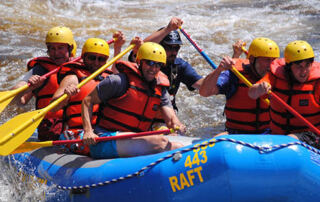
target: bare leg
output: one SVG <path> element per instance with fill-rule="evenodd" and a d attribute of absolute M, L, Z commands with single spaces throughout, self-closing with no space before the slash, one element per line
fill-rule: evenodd
<path fill-rule="evenodd" d="M 230 134 L 226 131 L 224 132 L 219 133 L 215 135 L 214 136 L 214 137 L 218 137 L 223 135 L 227 135 Z"/>
<path fill-rule="evenodd" d="M 143 155 L 157 153 L 172 150 L 180 147 L 184 145 L 174 142 L 169 142 L 167 138 L 161 135 L 153 135 L 151 136 L 139 137 L 128 139 L 118 140 L 116 141 L 117 149 L 118 153 L 120 157 L 126 157 Z"/>
<path fill-rule="evenodd" d="M 300 139 L 294 134 L 288 134 L 288 136 L 292 137 L 298 140 Z"/>

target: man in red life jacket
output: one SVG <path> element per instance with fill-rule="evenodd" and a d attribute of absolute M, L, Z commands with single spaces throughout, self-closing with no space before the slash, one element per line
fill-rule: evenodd
<path fill-rule="evenodd" d="M 250 88 L 249 95 L 252 99 L 256 99 L 267 94 L 271 90 L 299 113 L 311 123 L 319 129 L 320 127 L 320 90 L 319 86 L 320 82 L 320 63 L 314 61 L 314 53 L 310 44 L 305 41 L 293 41 L 286 46 L 284 54 L 284 58 L 276 60 L 271 64 L 271 71 L 267 74 L 259 81 Z M 307 125 L 299 119 L 294 116 L 282 106 L 277 103 L 271 95 L 270 102 L 271 130 L 273 134 L 281 134 L 288 135 L 305 142 L 317 148 L 320 148 L 318 141 L 319 137 L 311 132 Z"/>
<path fill-rule="evenodd" d="M 247 78 L 252 83 L 254 83 L 264 76 L 269 71 L 271 62 L 280 56 L 279 46 L 273 41 L 267 38 L 261 38 L 263 37 L 254 39 L 250 45 L 249 50 L 248 59 L 242 59 L 226 57 L 222 60 L 218 68 L 208 75 L 204 80 L 200 90 L 200 95 L 206 97 L 213 95 L 222 94 L 226 95 L 225 113 L 226 117 L 225 130 L 227 131 L 218 135 L 227 134 L 256 134 L 269 132 L 269 124 L 270 120 L 269 111 L 269 106 L 260 99 L 259 100 L 251 99 L 248 95 L 248 87 L 231 72 L 230 68 L 233 66 Z M 240 54 L 234 54 L 238 57 Z"/>
<path fill-rule="evenodd" d="M 52 100 L 55 100 L 65 93 L 68 95 L 68 98 L 59 104 L 53 111 L 64 109 L 63 117 L 64 127 L 64 131 L 60 139 L 76 139 L 81 138 L 82 134 L 81 132 L 82 128 L 81 107 L 81 102 L 96 86 L 100 82 L 108 75 L 112 74 L 112 70 L 107 70 L 86 84 L 80 89 L 76 87 L 81 81 L 92 74 L 102 66 L 105 65 L 109 56 L 109 46 L 105 40 L 97 38 L 89 38 L 85 43 L 82 49 L 82 55 L 81 53 L 82 60 L 74 62 L 69 62 L 64 64 L 60 72 L 60 76 L 59 80 L 61 80 L 60 85 L 58 89 L 53 96 Z M 112 37 L 116 39 L 114 46 L 114 56 L 121 52 L 121 47 L 125 41 L 124 35 L 120 32 L 116 32 Z M 81 154 L 89 154 L 89 148 L 81 144 L 77 144 L 69 147 L 73 152 Z M 91 119 L 91 123 L 95 126 L 99 105 L 95 105 L 93 108 L 93 113 Z"/>
<path fill-rule="evenodd" d="M 178 54 L 182 44 L 182 41 L 179 32 L 176 30 L 183 24 L 183 20 L 174 16 L 170 21 L 167 26 L 160 29 L 150 35 L 143 40 L 146 42 L 153 42 L 158 43 L 163 46 L 166 52 L 167 57 L 166 64 L 161 68 L 161 72 L 167 75 L 171 85 L 167 87 L 168 92 L 169 92 L 172 104 L 177 113 L 178 111 L 178 107 L 176 104 L 176 94 L 177 94 L 181 84 L 183 84 L 187 87 L 189 91 L 193 91 L 200 88 L 202 83 L 203 79 L 187 61 L 178 56 Z M 163 119 L 161 118 L 161 114 L 158 114 L 156 119 L 154 120 L 153 129 L 161 129 L 165 125 Z M 130 54 L 129 60 L 134 62 L 134 54 Z"/>
<path fill-rule="evenodd" d="M 150 42 L 145 42 L 139 49 L 137 53 L 137 63 L 121 61 L 117 61 L 116 68 L 120 73 L 109 76 L 101 82 L 97 86 L 90 95 L 85 98 L 82 103 L 82 113 L 84 133 L 83 139 L 85 143 L 90 145 L 90 153 L 93 158 L 110 158 L 142 155 L 171 150 L 183 145 L 173 142 L 169 142 L 165 136 L 158 135 L 104 142 L 95 143 L 94 138 L 104 136 L 112 136 L 124 134 L 122 132 L 140 132 L 150 130 L 152 122 L 157 112 L 161 110 L 168 127 L 171 128 L 179 127 L 181 131 L 185 131 L 185 126 L 177 118 L 171 104 L 169 95 L 165 87 L 169 85 L 167 77 L 159 70 L 166 62 L 166 54 L 164 49 L 161 45 Z M 93 104 L 100 104 L 100 112 L 98 117 L 97 123 L 93 131 L 90 119 Z M 140 38 L 137 37 L 132 40 L 137 49 L 142 42 Z"/>
<path fill-rule="evenodd" d="M 14 88 L 14 89 L 22 86 L 30 82 L 30 88 L 14 98 L 16 103 L 24 105 L 34 96 L 36 97 L 36 109 L 45 108 L 50 102 L 51 98 L 56 90 L 58 89 L 57 74 L 53 74 L 43 81 L 39 77 L 50 71 L 54 70 L 64 63 L 69 61 L 71 57 L 75 56 L 76 50 L 76 44 L 73 38 L 73 35 L 70 29 L 66 27 L 53 27 L 48 32 L 46 38 L 47 52 L 49 57 L 37 57 L 28 62 L 28 69 L 29 71 L 25 76 Z M 55 112 L 49 112 L 40 124 L 38 128 L 38 139 L 42 141 L 49 140 L 57 140 L 62 129 L 62 110 Z"/>

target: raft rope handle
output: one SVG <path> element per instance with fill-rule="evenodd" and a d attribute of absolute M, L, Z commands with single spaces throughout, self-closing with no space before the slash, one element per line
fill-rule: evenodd
<path fill-rule="evenodd" d="M 295 145 L 300 145 L 315 153 L 320 155 L 320 150 L 318 150 L 302 142 L 294 142 L 283 144 L 276 145 L 272 146 L 259 146 L 241 141 L 229 138 L 220 138 L 218 139 L 213 139 L 209 141 L 206 141 L 200 144 L 195 145 L 195 146 L 184 149 L 168 155 L 157 160 L 142 168 L 136 172 L 129 174 L 125 176 L 106 181 L 93 184 L 90 185 L 78 186 L 69 187 L 57 185 L 58 190 L 59 189 L 66 190 L 82 190 L 84 191 L 90 188 L 94 188 L 98 186 L 102 186 L 122 181 L 129 178 L 145 176 L 143 175 L 147 172 L 156 165 L 162 162 L 163 161 L 175 156 L 201 147 L 205 147 L 216 143 L 225 141 L 243 145 L 244 146 L 250 147 L 254 149 L 259 151 L 260 154 L 269 153 L 287 147 Z"/>

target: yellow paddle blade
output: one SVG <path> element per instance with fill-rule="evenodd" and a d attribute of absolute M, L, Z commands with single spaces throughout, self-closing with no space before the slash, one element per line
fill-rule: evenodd
<path fill-rule="evenodd" d="M 0 113 L 5 109 L 7 105 L 11 102 L 16 95 L 25 90 L 29 87 L 27 84 L 19 88 L 9 91 L 0 92 Z"/>
<path fill-rule="evenodd" d="M 9 154 L 13 154 L 27 152 L 43 147 L 48 147 L 53 145 L 53 141 L 47 141 L 43 142 L 26 142 L 21 145 L 12 152 Z"/>
<path fill-rule="evenodd" d="M 5 100 L 0 101 L 0 113 L 6 108 L 9 103 L 13 100 L 14 96 L 11 97 L 7 99 L 3 99 Z M 6 92 L 1 92 L 0 95 L 1 98 L 1 94 Z"/>
<path fill-rule="evenodd" d="M 44 117 L 46 113 L 42 111 L 44 109 L 39 109 L 41 110 L 37 110 L 21 114 L 13 118 L 7 122 L 0 126 L 0 155 L 8 155 L 29 138 L 34 132 Z"/>

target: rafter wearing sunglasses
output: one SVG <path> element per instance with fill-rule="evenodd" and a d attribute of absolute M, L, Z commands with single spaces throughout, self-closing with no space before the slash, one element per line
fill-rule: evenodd
<path fill-rule="evenodd" d="M 149 60 L 145 60 L 146 64 L 149 66 L 157 66 L 155 67 L 161 68 L 165 65 L 164 64 L 160 62 L 157 62 Z"/>
<path fill-rule="evenodd" d="M 98 60 L 100 62 L 106 62 L 107 58 L 108 57 L 101 56 L 91 55 L 87 55 L 87 59 L 91 61 L 95 61 Z"/>

